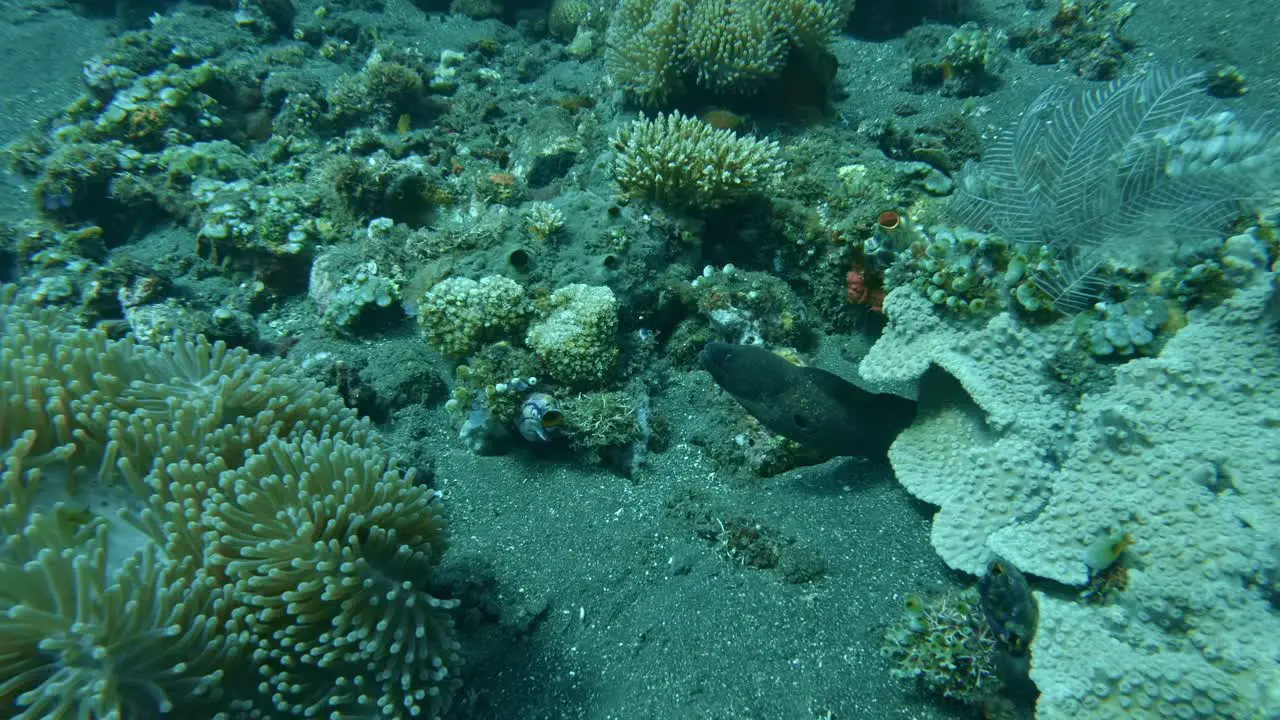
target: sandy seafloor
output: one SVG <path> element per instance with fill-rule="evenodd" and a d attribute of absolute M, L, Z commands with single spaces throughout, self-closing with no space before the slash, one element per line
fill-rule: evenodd
<path fill-rule="evenodd" d="M 462 608 L 458 622 L 468 659 L 455 709 L 456 717 L 485 718 L 627 720 L 763 718 L 785 720 L 968 717 L 974 712 L 959 705 L 942 705 L 891 679 L 878 650 L 879 632 L 900 610 L 906 593 L 958 587 L 968 580 L 947 570 L 928 544 L 931 509 L 896 485 L 887 467 L 843 458 L 753 483 L 719 477 L 699 439 L 703 398 L 716 390 L 707 373 L 695 371 L 681 376 L 654 399 L 671 426 L 670 445 L 633 479 L 606 470 L 524 452 L 481 458 L 463 449 L 440 407 L 401 410 L 386 428 L 404 454 L 434 468 L 435 485 L 443 492 L 453 535 L 443 574 L 457 582 L 466 577 L 493 590 L 487 605 Z M 103 47 L 114 30 L 110 20 L 86 18 L 59 8 L 37 10 L 18 0 L 0 4 L 0 138 L 5 143 L 79 95 L 79 65 Z M 1277 107 L 1280 87 L 1276 10 L 1272 3 L 1189 0 L 1140 0 L 1128 34 L 1140 43 L 1134 57 L 1143 64 L 1226 58 L 1250 77 L 1250 105 Z M 820 557 L 826 571 L 813 582 L 789 583 L 780 572 L 739 567 L 696 533 L 696 513 L 751 515 L 794 541 L 787 551 Z M 869 43 L 845 35 L 834 48 L 847 94 L 835 110 L 872 118 L 904 98 L 931 102 L 898 89 L 906 59 L 899 39 Z M 1068 77 L 1068 72 L 1015 60 L 1001 90 L 980 99 L 996 125 L 1015 114 L 1048 83 Z M 1 176 L 0 213 L 11 219 L 31 213 L 27 189 L 17 177 Z M 423 22 L 419 11 L 393 0 L 388 10 L 405 14 L 407 33 Z M 1018 0 L 990 0 L 987 14 L 1022 13 Z M 831 337 L 825 345 L 838 352 L 850 341 Z"/>
<path fill-rule="evenodd" d="M 477 689 L 473 717 L 586 718 L 696 718 L 929 717 L 938 715 L 929 703 L 907 695 L 888 676 L 877 650 L 879 625 L 899 612 L 906 592 L 947 582 L 945 568 L 928 547 L 928 510 L 899 490 L 885 470 L 846 459 L 788 474 L 757 489 L 726 488 L 697 447 L 680 442 L 654 458 L 651 474 L 634 483 L 590 470 L 537 462 L 517 456 L 480 460 L 462 451 L 448 451 L 438 459 L 439 485 L 454 511 L 454 561 L 501 577 L 498 607 L 504 633 L 526 637 L 523 643 L 495 646 L 496 654 L 477 660 L 485 679 Z M 741 568 L 717 554 L 712 544 L 699 538 L 672 499 L 685 500 L 706 507 L 746 511 L 823 557 L 826 577 L 810 584 L 786 584 L 776 572 Z M 706 389 L 693 380 L 676 394 L 688 398 Z M 687 410 L 678 424 L 690 429 L 699 419 Z"/>

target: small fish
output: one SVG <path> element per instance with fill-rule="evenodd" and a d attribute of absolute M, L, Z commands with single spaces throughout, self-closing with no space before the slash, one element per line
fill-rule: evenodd
<path fill-rule="evenodd" d="M 563 429 L 563 415 L 554 399 L 545 393 L 533 392 L 523 400 L 519 417 L 516 421 L 517 430 L 528 442 L 548 442 Z"/>
<path fill-rule="evenodd" d="M 773 432 L 826 455 L 885 458 L 891 443 L 913 420 L 916 406 L 914 402 L 895 395 L 871 393 L 830 372 L 816 368 L 797 366 L 763 347 L 711 342 L 706 345 L 699 356 L 701 363 L 720 387 L 730 394 L 753 416 Z"/>
<path fill-rule="evenodd" d="M 996 558 L 989 563 L 986 574 L 978 581 L 978 590 L 982 609 L 988 625 L 1009 652 L 1016 657 L 1026 655 L 1033 640 L 1038 622 L 1038 606 L 1025 577 L 1018 569 L 1003 559 Z"/>

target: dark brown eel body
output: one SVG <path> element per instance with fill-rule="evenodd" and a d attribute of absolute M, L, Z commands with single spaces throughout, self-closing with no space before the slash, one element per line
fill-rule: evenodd
<path fill-rule="evenodd" d="M 753 416 L 770 430 L 816 451 L 834 456 L 886 457 L 890 444 L 915 416 L 916 403 L 898 396 L 868 392 L 832 373 L 816 368 L 798 366 L 762 347 L 713 342 L 707 344 L 698 358 L 720 387 L 730 394 Z"/>

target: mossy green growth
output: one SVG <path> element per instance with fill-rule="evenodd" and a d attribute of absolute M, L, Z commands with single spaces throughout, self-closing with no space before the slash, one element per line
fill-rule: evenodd
<path fill-rule="evenodd" d="M 427 221 L 435 207 L 452 201 L 448 189 L 433 178 L 429 167 L 421 159 L 416 157 L 396 159 L 382 149 L 366 157 L 340 156 L 331 161 L 324 170 L 338 206 L 349 216 L 361 221 L 381 217 L 387 217 L 397 222 L 419 225 Z"/>
<path fill-rule="evenodd" d="M 94 221 L 101 224 L 105 218 L 119 211 L 109 196 L 111 180 L 120 168 L 118 158 L 120 148 L 117 144 L 101 143 L 76 143 L 61 146 L 44 162 L 43 169 L 31 191 L 38 211 L 52 220 L 67 223 Z"/>
<path fill-rule="evenodd" d="M 341 131 L 367 122 L 382 130 L 392 130 L 402 115 L 421 117 L 429 104 L 429 95 L 424 78 L 427 71 L 421 59 L 407 56 L 392 59 L 383 56 L 382 51 L 375 51 L 375 57 L 359 72 L 339 79 L 327 97 L 331 121 Z"/>
<path fill-rule="evenodd" d="M 635 400 L 625 392 L 612 391 L 580 394 L 561 403 L 569 439 L 575 446 L 585 448 L 596 448 L 626 446 L 636 441 L 641 435 Z"/>
<path fill-rule="evenodd" d="M 211 140 L 222 136 L 223 114 L 227 112 L 212 96 L 203 91 L 216 82 L 227 81 L 224 71 L 209 63 L 202 63 L 190 68 L 183 68 L 172 64 L 137 78 L 132 84 L 115 92 L 111 100 L 93 122 L 91 133 L 99 139 L 123 141 L 144 151 L 158 151 L 167 146 L 198 140 Z"/>
<path fill-rule="evenodd" d="M 161 153 L 160 163 L 164 168 L 166 186 L 173 187 L 175 192 L 190 194 L 190 185 L 197 178 L 206 178 L 224 181 L 232 181 L 243 178 L 254 179 L 259 172 L 258 161 L 230 141 L 218 140 L 209 142 L 199 142 L 188 145 L 177 145 L 168 147 Z M 176 197 L 171 200 L 175 203 L 182 199 Z"/>
<path fill-rule="evenodd" d="M 940 226 L 918 236 L 905 251 L 900 253 L 885 275 L 886 286 L 891 288 L 910 283 L 936 304 L 955 310 L 980 314 L 997 309 L 1011 260 L 1011 253 L 1007 243 L 999 237 L 965 229 Z"/>
<path fill-rule="evenodd" d="M 891 674 L 897 679 L 916 682 L 921 689 L 969 704 L 978 704 L 1001 689 L 996 666 L 997 642 L 983 615 L 976 588 L 969 588 L 926 600 L 917 595 L 909 596 L 902 616 L 891 625 L 884 636 L 882 652 L 892 663 Z"/>

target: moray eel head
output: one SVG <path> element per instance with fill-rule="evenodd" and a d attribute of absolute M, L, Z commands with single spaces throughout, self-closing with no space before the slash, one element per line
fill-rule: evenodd
<path fill-rule="evenodd" d="M 782 364 L 790 367 L 790 363 L 773 353 L 758 346 L 739 345 L 719 342 L 709 342 L 698 355 L 701 364 L 712 376 L 718 386 L 735 396 L 767 396 L 778 392 L 782 386 L 784 374 Z"/>
<path fill-rule="evenodd" d="M 852 455 L 881 459 L 898 433 L 910 423 L 915 413 L 915 402 L 889 395 L 873 394 L 825 370 L 795 365 L 763 347 L 712 342 L 707 344 L 699 355 L 700 362 L 720 387 L 734 397 L 743 408 L 773 432 L 826 455 Z"/>

